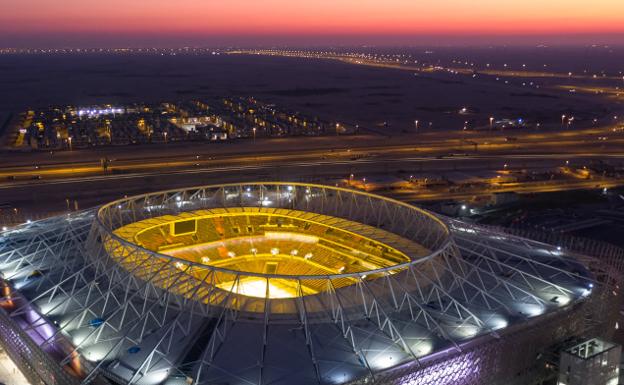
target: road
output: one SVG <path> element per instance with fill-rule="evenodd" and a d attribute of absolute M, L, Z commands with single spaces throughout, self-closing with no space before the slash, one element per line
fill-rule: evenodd
<path fill-rule="evenodd" d="M 383 68 L 389 68 L 409 71 L 414 72 L 423 72 L 428 73 L 442 71 L 464 75 L 483 74 L 491 76 L 531 78 L 551 78 L 571 80 L 595 80 L 596 76 L 592 74 L 579 73 L 575 74 L 560 72 L 511 69 L 499 69 L 483 68 L 479 69 L 456 66 L 445 66 L 445 67 L 430 65 L 425 66 L 410 64 L 404 61 L 400 62 L 393 58 L 386 58 L 382 56 L 367 57 L 365 54 L 357 54 L 342 52 L 329 52 L 278 50 L 254 49 L 252 50 L 231 50 L 225 53 L 233 55 L 257 55 L 290 57 L 308 59 L 314 59 L 333 60 L 355 65 L 359 65 Z M 599 80 L 608 80 L 621 81 L 621 76 L 600 76 Z"/>
<path fill-rule="evenodd" d="M 257 144 L 243 143 L 208 148 L 193 145 L 151 148 L 115 148 L 105 152 L 83 150 L 50 155 L 39 153 L 26 157 L 22 154 L 0 155 L 0 160 L 4 166 L 0 168 L 0 180 L 6 181 L 32 179 L 68 178 L 104 174 L 100 159 L 105 157 L 111 161 L 108 172 L 125 173 L 143 172 L 153 170 L 178 170 L 192 168 L 220 167 L 250 164 L 268 165 L 304 161 L 335 160 L 354 160 L 364 158 L 391 159 L 416 156 L 425 157 L 435 157 L 453 154 L 492 155 L 504 159 L 507 155 L 522 154 L 565 154 L 592 156 L 622 153 L 624 146 L 624 130 L 613 127 L 602 127 L 574 131 L 540 132 L 526 131 L 507 136 L 485 132 L 463 132 L 458 139 L 456 133 L 441 132 L 435 135 L 410 135 L 381 141 L 378 137 L 337 137 L 330 141 L 326 138 L 267 140 Z"/>
<path fill-rule="evenodd" d="M 44 215 L 74 208 L 86 208 L 128 195 L 193 185 L 262 180 L 290 180 L 328 182 L 345 179 L 351 174 L 361 177 L 376 175 L 407 175 L 420 172 L 439 173 L 450 171 L 466 171 L 501 170 L 506 163 L 509 168 L 536 170 L 552 169 L 567 164 L 585 164 L 598 160 L 618 165 L 624 164 L 624 131 L 617 127 L 598 127 L 589 129 L 540 132 L 532 131 L 514 132 L 512 140 L 505 133 L 479 132 L 464 132 L 459 139 L 456 134 L 445 132 L 402 136 L 385 140 L 369 136 L 322 138 L 291 138 L 259 141 L 255 143 L 225 143 L 215 146 L 192 144 L 174 144 L 170 146 L 145 146 L 69 151 L 51 155 L 44 152 L 31 154 L 0 153 L 0 210 L 0 215 L 7 215 L 7 210 L 18 208 L 17 217 Z M 622 182 L 618 180 L 596 182 L 590 181 L 561 180 L 545 185 L 527 183 L 519 185 L 450 193 L 446 191 L 410 191 L 398 197 L 405 200 L 468 199 L 474 195 L 489 194 L 495 191 L 542 192 L 584 188 L 611 187 Z M 101 155 L 113 160 L 105 173 L 99 162 Z"/>
<path fill-rule="evenodd" d="M 503 164 L 499 156 L 460 156 L 448 158 L 424 157 L 409 157 L 389 159 L 373 159 L 345 160 L 339 159 L 259 164 L 167 170 L 154 170 L 115 175 L 109 174 L 53 179 L 15 181 L 0 184 L 0 204 L 20 209 L 18 217 L 24 219 L 36 219 L 46 215 L 60 213 L 68 209 L 91 207 L 129 195 L 188 186 L 263 180 L 286 180 L 325 183 L 334 183 L 348 178 L 350 174 L 360 177 L 379 175 L 419 173 L 417 172 L 440 173 L 451 171 L 460 171 L 464 172 L 501 169 Z M 520 185 L 485 186 L 467 191 L 450 192 L 446 189 L 441 190 L 397 191 L 383 192 L 399 199 L 411 202 L 454 199 L 467 200 L 475 196 L 505 191 L 527 193 L 610 187 L 624 184 L 621 179 L 597 180 L 585 180 L 566 179 L 539 183 L 524 183 Z M 563 165 L 565 161 L 578 162 L 587 159 L 582 156 L 571 157 L 567 154 L 539 154 L 529 155 L 517 154 L 506 156 L 504 161 L 510 169 L 550 169 Z M 599 157 L 620 164 L 624 163 L 624 154 L 614 155 L 584 154 L 593 158 Z"/>

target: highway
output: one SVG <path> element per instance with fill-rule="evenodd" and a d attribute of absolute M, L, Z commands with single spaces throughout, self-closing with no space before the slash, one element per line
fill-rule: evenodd
<path fill-rule="evenodd" d="M 411 172 L 442 173 L 448 171 L 460 171 L 464 172 L 501 169 L 503 160 L 497 156 L 459 156 L 450 158 L 414 157 L 387 159 L 332 160 L 289 162 L 265 165 L 259 164 L 167 170 L 154 170 L 124 174 L 107 174 L 66 178 L 16 181 L 0 184 L 0 203 L 14 207 L 19 207 L 22 212 L 43 213 L 59 213 L 69 207 L 87 208 L 129 195 L 187 186 L 245 181 L 276 180 L 308 181 L 322 183 L 332 183 L 349 178 L 350 173 L 360 177 L 403 173 L 406 177 Z M 385 192 L 391 196 L 409 202 L 456 199 L 463 200 L 480 195 L 506 191 L 516 191 L 522 193 L 548 192 L 589 188 L 594 189 L 609 188 L 624 184 L 622 179 L 590 180 L 565 179 L 552 181 L 495 186 L 485 186 L 467 191 L 451 192 L 447 189 Z M 566 154 L 543 154 L 527 155 L 517 154 L 507 156 L 504 161 L 510 169 L 541 169 L 562 166 L 567 159 L 573 162 L 585 160 L 583 156 L 571 158 Z M 624 160 L 624 154 L 611 154 L 600 157 L 621 164 Z M 585 154 L 594 159 L 596 154 Z"/>
<path fill-rule="evenodd" d="M 251 49 L 253 50 L 230 50 L 225 53 L 232 55 L 253 55 L 276 56 L 309 59 L 314 59 L 333 60 L 355 65 L 359 65 L 382 68 L 387 68 L 403 70 L 415 72 L 428 72 L 445 71 L 464 75 L 481 74 L 492 76 L 510 77 L 531 78 L 547 78 L 583 80 L 596 80 L 595 74 L 560 72 L 556 72 L 539 70 L 513 69 L 502 68 L 498 69 L 489 68 L 481 68 L 454 66 L 442 66 L 430 64 L 425 66 L 408 63 L 406 60 L 399 61 L 396 59 L 373 55 L 342 52 L 323 52 L 302 50 L 298 51 L 284 50 Z M 609 76 L 602 75 L 598 79 L 620 81 L 622 77 L 613 75 Z"/>
<path fill-rule="evenodd" d="M 602 161 L 618 166 L 624 165 L 624 132 L 618 127 L 600 127 L 591 129 L 549 132 L 526 131 L 513 133 L 512 141 L 509 133 L 467 132 L 457 139 L 457 134 L 445 132 L 422 135 L 409 135 L 383 140 L 377 137 L 294 138 L 202 146 L 191 143 L 168 146 L 146 146 L 68 151 L 51 155 L 44 152 L 35 153 L 35 164 L 24 162 L 34 154 L 14 156 L 9 153 L 0 153 L 4 166 L 0 168 L 0 211 L 17 208 L 20 215 L 55 213 L 71 208 L 86 208 L 128 195 L 186 186 L 232 182 L 263 180 L 286 180 L 334 183 L 355 174 L 356 178 L 379 175 L 396 175 L 405 177 L 412 173 L 443 173 L 451 171 L 475 172 L 502 169 L 551 170 L 569 164 L 583 165 L 593 161 Z M 531 193 L 612 187 L 624 184 L 621 179 L 587 180 L 562 179 L 540 183 L 525 183 L 513 185 L 483 186 L 477 189 L 450 192 L 449 189 L 392 191 L 391 195 L 406 201 L 470 199 L 475 196 L 505 191 Z M 103 170 L 99 159 L 103 155 L 112 160 L 107 171 Z"/>
<path fill-rule="evenodd" d="M 526 131 L 507 136 L 485 132 L 462 132 L 459 139 L 457 133 L 442 132 L 436 135 L 407 136 L 392 140 L 366 137 L 336 137 L 331 143 L 324 138 L 310 138 L 309 143 L 301 140 L 265 140 L 257 146 L 249 143 L 240 143 L 211 148 L 192 146 L 150 149 L 141 148 L 131 152 L 128 147 L 112 149 L 111 153 L 91 152 L 84 150 L 46 156 L 46 153 L 40 153 L 26 165 L 20 156 L 0 158 L 5 166 L 0 168 L 0 180 L 7 182 L 29 179 L 48 179 L 67 178 L 105 174 L 100 159 L 104 157 L 110 160 L 108 172 L 117 174 L 143 172 L 153 170 L 163 171 L 196 168 L 235 166 L 248 164 L 261 165 L 301 162 L 357 160 L 364 158 L 389 159 L 419 157 L 436 157 L 460 154 L 469 154 L 475 156 L 496 156 L 502 159 L 509 155 L 524 154 L 535 155 L 554 154 L 596 157 L 621 153 L 624 146 L 624 130 L 612 126 L 571 131 L 543 132 Z"/>

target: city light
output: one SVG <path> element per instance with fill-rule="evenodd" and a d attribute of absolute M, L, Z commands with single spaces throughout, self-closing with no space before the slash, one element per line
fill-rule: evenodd
<path fill-rule="evenodd" d="M 0 191 L 0 383 L 166 385 L 263 383 L 336 385 L 386 383 L 405 385 L 467 385 L 545 382 L 572 385 L 574 372 L 614 385 L 620 372 L 619 347 L 612 339 L 624 286 L 624 265 L 615 261 L 624 248 L 624 166 L 623 149 L 624 53 L 621 47 L 623 1 L 617 0 L 550 2 L 427 2 L 390 1 L 208 2 L 76 2 L 68 4 L 32 0 L 8 4 L 0 15 Z"/>

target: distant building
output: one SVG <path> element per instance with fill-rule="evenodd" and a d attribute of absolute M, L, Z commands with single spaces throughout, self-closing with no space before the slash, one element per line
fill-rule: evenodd
<path fill-rule="evenodd" d="M 574 346 L 562 352 L 560 360 L 560 364 L 558 385 L 617 385 L 619 382 L 619 370 L 621 351 L 621 346 L 613 343 L 594 338 Z"/>

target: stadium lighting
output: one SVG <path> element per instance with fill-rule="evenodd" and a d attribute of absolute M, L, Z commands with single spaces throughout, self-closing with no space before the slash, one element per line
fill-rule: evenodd
<path fill-rule="evenodd" d="M 205 376 L 197 383 L 237 382 L 244 374 L 242 369 L 266 364 L 264 356 L 282 357 L 270 374 L 285 373 L 293 383 L 303 383 L 300 363 L 309 357 L 311 345 L 325 347 L 315 350 L 316 360 L 335 363 L 330 367 L 319 366 L 321 385 L 328 385 L 334 379 L 354 381 L 393 367 L 415 368 L 398 376 L 394 383 L 452 385 L 460 371 L 478 372 L 501 362 L 500 350 L 489 348 L 494 340 L 503 337 L 519 348 L 530 343 L 546 350 L 553 338 L 524 338 L 528 333 L 550 337 L 558 327 L 572 328 L 587 315 L 583 300 L 602 301 L 602 296 L 593 295 L 590 269 L 572 253 L 565 256 L 576 263 L 560 264 L 562 253 L 544 244 L 447 217 L 438 217 L 424 210 L 362 191 L 300 183 L 259 182 L 222 186 L 209 186 L 137 196 L 82 212 L 44 219 L 0 239 L 4 257 L 0 272 L 34 310 L 4 308 L 9 316 L 48 338 L 54 335 L 68 335 L 67 362 L 102 364 L 115 361 L 120 363 L 106 368 L 120 385 L 137 381 L 182 384 L 189 363 L 176 354 L 196 349 L 211 365 L 192 359 Z M 55 356 L 42 352 L 39 358 L 57 379 L 68 375 Z M 264 195 L 253 199 L 204 199 L 225 196 L 224 191 L 242 191 L 249 187 Z M 269 209 L 262 204 L 263 197 L 277 197 L 289 187 L 314 194 L 293 194 L 293 200 L 275 199 Z M 166 205 L 167 211 L 143 209 L 151 204 L 170 200 L 175 195 L 189 202 L 184 205 Z M 289 354 L 284 355 L 283 336 L 295 332 L 303 335 L 313 328 L 315 333 L 308 343 L 303 337 L 289 340 Z M 130 363 L 158 354 L 160 365 L 138 369 Z M 194 336 L 212 324 L 209 334 L 220 333 L 213 346 Z M 136 329 L 142 321 L 167 318 L 167 327 Z M 367 341 L 350 337 L 350 330 L 366 322 Z M 541 321 L 540 314 L 562 314 L 555 323 Z M 523 360 L 510 361 L 514 371 L 525 370 Z M 399 309 L 392 306 L 393 298 L 409 298 Z M 132 330 L 135 342 L 118 349 Z M 234 356 L 222 352 L 240 349 L 243 340 L 245 353 Z M 175 356 L 169 355 L 166 343 L 175 342 Z M 94 309 L 83 322 L 80 317 L 86 307 Z M 427 323 L 411 316 L 426 311 Z M 86 365 L 84 376 L 101 375 Z M 458 290 L 438 290 L 453 281 Z M 393 328 L 396 338 L 388 338 L 386 326 Z M 377 309 L 374 323 L 368 317 L 371 309 Z M 232 364 L 226 373 L 214 367 Z M 470 346 L 466 351 L 456 352 L 455 346 Z M 84 298 L 85 291 L 92 290 L 92 298 Z M 358 360 L 362 366 L 344 365 Z M 471 271 L 476 268 L 482 273 L 480 278 Z M 115 328 L 100 326 L 113 321 Z M 104 255 L 107 264 L 96 264 Z M 181 232 L 174 235 L 173 222 Z M 523 263 L 508 263 L 511 257 Z M 475 294 L 466 299 L 465 290 Z"/>

